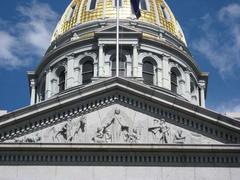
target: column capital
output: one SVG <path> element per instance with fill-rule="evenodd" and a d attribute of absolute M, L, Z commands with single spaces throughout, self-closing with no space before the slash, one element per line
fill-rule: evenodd
<path fill-rule="evenodd" d="M 164 58 L 170 59 L 172 57 L 170 55 L 163 53 L 162 56 Z"/>
<path fill-rule="evenodd" d="M 190 69 L 186 69 L 184 72 L 187 74 L 190 74 L 191 72 L 191 70 Z"/>
<path fill-rule="evenodd" d="M 185 81 L 184 79 L 180 79 L 179 82 L 179 83 L 183 83 L 184 85 Z"/>
<path fill-rule="evenodd" d="M 206 82 L 204 80 L 200 80 L 198 83 L 199 88 L 201 89 L 205 89 L 206 87 Z"/>
<path fill-rule="evenodd" d="M 104 47 L 106 45 L 103 43 L 98 43 L 99 48 L 100 47 Z"/>
<path fill-rule="evenodd" d="M 57 82 L 57 79 L 52 79 L 51 82 L 53 83 Z"/>
<path fill-rule="evenodd" d="M 81 68 L 79 66 L 75 66 L 77 67 L 74 67 L 74 71 L 80 71 Z"/>
<path fill-rule="evenodd" d="M 31 79 L 30 81 L 30 85 L 32 88 L 35 87 L 36 81 L 35 83 L 35 79 Z"/>
<path fill-rule="evenodd" d="M 155 70 L 158 71 L 162 71 L 163 69 L 158 67 L 157 66 Z"/>
<path fill-rule="evenodd" d="M 138 43 L 133 43 L 132 46 L 137 48 L 139 45 Z"/>
<path fill-rule="evenodd" d="M 67 59 L 70 60 L 71 60 L 75 58 L 75 53 L 71 53 L 71 54 L 66 55 Z"/>
<path fill-rule="evenodd" d="M 46 71 L 44 71 L 46 74 L 52 72 L 52 68 L 48 67 L 48 68 L 44 70 Z"/>

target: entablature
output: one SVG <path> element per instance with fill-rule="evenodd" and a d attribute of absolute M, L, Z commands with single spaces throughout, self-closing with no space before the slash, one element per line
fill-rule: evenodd
<path fill-rule="evenodd" d="M 191 104 L 177 97 L 138 83 L 134 81 L 123 78 L 110 78 L 107 80 L 93 83 L 85 86 L 73 87 L 62 93 L 46 101 L 0 117 L 1 141 L 3 142 L 7 140 L 14 139 L 22 136 L 51 126 L 57 123 L 63 123 L 69 119 L 97 111 L 102 108 L 117 104 L 138 111 L 155 118 L 160 119 L 164 118 L 167 123 L 174 124 L 182 128 L 194 131 L 199 134 L 202 134 L 223 143 L 230 143 L 238 144 L 240 141 L 240 137 L 239 133 L 240 129 L 240 122 L 235 120 Z"/>

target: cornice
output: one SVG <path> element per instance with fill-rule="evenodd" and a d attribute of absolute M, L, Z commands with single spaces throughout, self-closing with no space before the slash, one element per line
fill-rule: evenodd
<path fill-rule="evenodd" d="M 115 91 L 124 92 L 128 92 L 128 94 L 134 96 L 139 97 L 179 112 L 184 113 L 194 118 L 229 129 L 236 132 L 240 135 L 240 122 L 212 111 L 200 107 L 192 104 L 176 96 L 167 93 L 158 89 L 154 89 L 149 86 L 143 84 L 139 84 L 137 81 L 124 78 L 120 78 L 112 77 L 114 78 L 102 79 L 91 84 L 84 86 L 78 86 L 71 88 L 64 92 L 55 96 L 49 100 L 12 112 L 0 117 L 0 127 L 2 127 L 19 122 L 23 120 L 28 120 L 41 115 L 45 113 L 52 112 L 55 110 L 63 108 L 73 104 L 101 94 L 110 92 L 114 93 Z"/>

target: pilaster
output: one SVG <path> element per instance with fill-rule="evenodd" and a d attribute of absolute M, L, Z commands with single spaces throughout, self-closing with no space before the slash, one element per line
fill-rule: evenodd
<path fill-rule="evenodd" d="M 185 88 L 185 92 L 186 96 L 185 96 L 190 102 L 191 100 L 191 81 L 190 83 L 191 79 L 190 76 L 190 72 L 191 71 L 187 70 L 185 72 L 185 82 L 186 80 Z"/>
<path fill-rule="evenodd" d="M 46 89 L 45 96 L 46 94 L 46 99 L 49 99 L 50 98 L 52 93 L 52 87 L 51 86 L 52 82 L 51 84 L 52 72 L 50 68 L 46 71 L 46 86 L 45 84 Z"/>
<path fill-rule="evenodd" d="M 186 87 L 185 83 L 186 84 L 184 79 L 180 79 L 179 82 L 179 87 L 180 85 L 179 92 L 178 93 L 182 96 L 184 97 L 185 95 L 185 85 Z"/>
<path fill-rule="evenodd" d="M 133 44 L 133 77 L 138 77 L 138 50 L 137 49 L 138 45 L 137 44 Z"/>
<path fill-rule="evenodd" d="M 80 73 L 80 69 L 81 70 L 79 66 L 75 67 L 74 68 L 74 86 L 76 86 L 80 84 L 81 84 L 82 80 L 81 77 L 82 77 Z"/>
<path fill-rule="evenodd" d="M 59 92 L 59 88 L 57 82 L 58 82 L 57 79 L 52 79 L 51 82 L 51 96 Z"/>
<path fill-rule="evenodd" d="M 66 84 L 66 89 L 74 86 L 74 78 L 75 80 L 74 75 L 74 63 L 75 57 L 74 59 L 74 54 L 69 54 L 71 55 L 67 56 L 67 69 Z"/>
<path fill-rule="evenodd" d="M 100 77 L 104 77 L 105 72 L 104 71 L 104 52 L 103 47 L 104 49 L 104 44 L 99 44 L 99 50 L 98 65 L 98 73 L 99 71 L 98 76 Z"/>
<path fill-rule="evenodd" d="M 171 90 L 171 83 L 170 74 L 169 65 L 169 61 L 170 57 L 165 55 L 163 55 L 162 62 L 162 68 L 163 66 L 162 70 L 163 68 L 162 73 L 162 87 L 167 89 Z"/>
<path fill-rule="evenodd" d="M 162 73 L 163 69 L 159 67 L 157 67 L 156 70 L 156 78 L 157 76 L 156 82 L 157 84 L 156 85 L 160 87 L 162 87 L 163 71 Z"/>

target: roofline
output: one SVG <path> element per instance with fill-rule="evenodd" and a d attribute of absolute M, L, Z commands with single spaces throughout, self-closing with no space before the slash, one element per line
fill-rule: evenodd
<path fill-rule="evenodd" d="M 195 118 L 208 121 L 210 123 L 217 124 L 233 131 L 240 133 L 240 121 L 231 118 L 223 115 L 190 103 L 177 96 L 162 91 L 143 84 L 140 84 L 136 81 L 120 77 L 112 77 L 112 78 L 101 80 L 85 86 L 79 86 L 73 87 L 57 95 L 50 99 L 34 105 L 26 107 L 21 109 L 7 114 L 0 117 L 0 127 L 4 127 L 13 124 L 17 120 L 18 122 L 27 118 L 28 119 L 39 114 L 45 113 L 49 111 L 54 107 L 59 107 L 60 108 L 70 103 L 72 104 L 78 102 L 82 98 L 92 97 L 95 94 L 103 93 L 115 89 L 117 90 L 130 91 L 135 95 L 141 97 L 143 96 L 153 102 L 158 103 L 174 110 L 188 114 Z"/>

